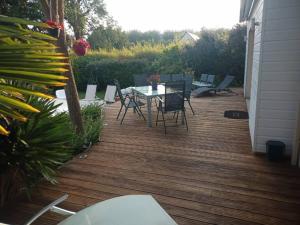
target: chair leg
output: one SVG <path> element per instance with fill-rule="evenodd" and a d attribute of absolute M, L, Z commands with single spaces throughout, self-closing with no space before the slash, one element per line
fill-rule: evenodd
<path fill-rule="evenodd" d="M 166 126 L 165 122 L 164 113 L 162 112 L 163 124 L 164 124 L 165 136 L 166 134 Z"/>
<path fill-rule="evenodd" d="M 187 130 L 188 132 L 188 125 L 185 112 L 185 108 L 182 112 L 183 112 L 184 117 Z"/>
<path fill-rule="evenodd" d="M 178 121 L 179 111 L 177 112 L 176 121 L 176 125 Z"/>
<path fill-rule="evenodd" d="M 139 113 L 143 118 L 145 120 L 146 120 L 140 108 L 138 107 L 136 108 Z"/>
<path fill-rule="evenodd" d="M 156 123 L 156 127 L 158 123 L 159 111 L 159 109 L 157 112 Z"/>
<path fill-rule="evenodd" d="M 191 105 L 190 100 L 191 99 L 187 99 L 189 105 L 193 114 L 194 116 L 195 114 L 195 113 Z"/>
<path fill-rule="evenodd" d="M 118 119 L 123 107 L 123 105 L 121 105 L 121 107 L 119 111 L 116 119 L 118 120 Z"/>
<path fill-rule="evenodd" d="M 121 121 L 121 125 L 122 124 L 126 114 L 128 110 L 128 107 L 125 107 L 125 111 Z"/>

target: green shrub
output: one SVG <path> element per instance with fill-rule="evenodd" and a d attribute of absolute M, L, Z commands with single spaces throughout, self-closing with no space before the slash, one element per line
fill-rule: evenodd
<path fill-rule="evenodd" d="M 39 113 L 28 113 L 25 115 L 29 118 L 27 122 L 21 122 L 14 120 L 9 123 L 9 128 L 10 132 L 9 136 L 0 136 L 0 169 L 1 203 L 2 205 L 9 196 L 13 196 L 24 187 L 27 190 L 42 177 L 51 182 L 55 182 L 55 169 L 64 162 L 71 158 L 73 150 L 72 142 L 74 134 L 70 126 L 70 120 L 63 114 L 53 114 L 58 106 L 55 106 L 53 101 L 34 98 L 29 98 L 28 103 L 42 111 Z"/>
<path fill-rule="evenodd" d="M 113 79 L 118 79 L 122 86 L 122 87 L 126 87 L 134 85 L 133 78 L 133 74 L 140 74 L 149 72 L 149 67 L 147 61 L 143 60 L 135 59 L 126 59 L 122 60 L 110 59 L 106 59 L 97 62 L 93 62 L 87 65 L 87 72 L 92 78 L 100 87 L 105 88 L 109 84 L 113 84 Z M 88 80 L 86 78 L 84 86 L 86 85 Z"/>
<path fill-rule="evenodd" d="M 102 109 L 100 105 L 96 103 L 83 107 L 81 111 L 83 120 L 84 128 L 84 134 L 80 135 L 74 135 L 74 139 L 73 143 L 75 152 L 75 154 L 79 153 L 83 151 L 85 147 L 95 143 L 99 141 L 99 139 L 100 133 L 103 127 L 103 118 Z"/>

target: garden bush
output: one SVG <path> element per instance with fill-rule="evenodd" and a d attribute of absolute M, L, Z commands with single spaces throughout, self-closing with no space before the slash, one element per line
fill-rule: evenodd
<path fill-rule="evenodd" d="M 113 79 L 118 79 L 122 87 L 126 87 L 134 85 L 133 78 L 133 74 L 140 74 L 149 72 L 149 66 L 145 60 L 133 59 L 126 59 L 120 60 L 110 59 L 106 59 L 96 62 L 92 62 L 87 65 L 87 73 L 89 74 L 89 78 L 84 82 L 91 80 L 98 84 L 101 88 L 105 88 L 109 84 L 113 84 Z M 83 84 L 86 86 L 87 83 Z"/>

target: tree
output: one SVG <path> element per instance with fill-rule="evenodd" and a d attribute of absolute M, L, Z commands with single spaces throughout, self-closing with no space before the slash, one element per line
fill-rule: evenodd
<path fill-rule="evenodd" d="M 211 30 L 213 31 L 206 30 L 202 30 L 200 39 L 196 43 L 194 46 L 188 46 L 186 52 L 187 62 L 190 67 L 195 71 L 195 75 L 199 75 L 203 73 L 216 74 L 225 74 L 228 72 L 228 68 L 226 67 L 227 59 L 227 43 L 229 32 L 229 30 L 219 29 L 217 30 Z"/>
<path fill-rule="evenodd" d="M 230 66 L 229 72 L 230 74 L 234 74 L 237 78 L 235 79 L 237 80 L 239 84 L 243 84 L 244 80 L 244 71 L 245 61 L 246 43 L 244 39 L 246 35 L 246 27 L 247 26 L 238 24 L 230 31 L 228 42 L 228 47 L 230 59 Z"/>
<path fill-rule="evenodd" d="M 43 12 L 42 12 L 40 7 L 39 0 L 1 0 L 0 3 L 0 14 L 13 17 L 18 17 L 35 21 L 40 21 L 43 17 Z"/>
<path fill-rule="evenodd" d="M 71 26 L 73 30 L 76 40 L 83 36 L 95 29 L 101 25 L 105 25 L 107 23 L 112 23 L 111 17 L 108 17 L 103 0 L 65 0 L 65 18 Z"/>
<path fill-rule="evenodd" d="M 88 38 L 88 40 L 90 44 L 92 49 L 97 49 L 102 48 L 110 50 L 114 48 L 119 49 L 123 48 L 127 46 L 128 46 L 128 40 L 126 34 L 122 32 L 120 28 L 114 28 L 110 26 L 106 27 L 105 27 L 101 25 L 102 26 L 100 26 L 94 30 Z"/>
<path fill-rule="evenodd" d="M 83 123 L 81 115 L 79 100 L 77 89 L 75 82 L 72 66 L 70 61 L 68 57 L 65 61 L 68 70 L 64 74 L 68 77 L 67 84 L 65 87 L 66 96 L 68 107 L 70 118 L 75 128 L 77 133 L 83 133 L 84 129 L 83 128 Z M 64 0 L 41 0 L 41 2 L 44 14 L 48 19 L 52 19 L 56 22 L 60 24 L 64 24 Z M 61 52 L 62 52 L 67 56 L 70 56 L 67 47 L 65 29 L 61 30 L 61 31 L 57 42 Z M 51 14 L 50 12 L 51 9 Z"/>

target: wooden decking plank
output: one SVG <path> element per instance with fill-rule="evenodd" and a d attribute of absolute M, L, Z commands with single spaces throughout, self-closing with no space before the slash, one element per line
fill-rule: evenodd
<path fill-rule="evenodd" d="M 181 225 L 236 224 L 240 225 L 261 224 L 300 224 L 300 195 L 299 184 L 300 172 L 286 163 L 275 163 L 269 162 L 263 157 L 252 154 L 247 120 L 235 120 L 224 118 L 223 114 L 225 110 L 246 110 L 246 105 L 240 90 L 236 89 L 237 94 L 206 97 L 192 100 L 192 104 L 196 113 L 194 117 L 187 108 L 189 132 L 182 126 L 167 129 L 168 135 L 164 136 L 164 130 L 161 124 L 157 127 L 147 128 L 145 121 L 129 110 L 123 125 L 115 119 L 120 106 L 118 102 L 107 106 L 101 141 L 86 153 L 87 157 L 83 159 L 76 157 L 61 168 L 58 174 L 58 185 L 53 185 L 43 182 L 36 188 L 31 201 L 19 199 L 6 214 L 7 223 L 23 224 L 29 216 L 35 214 L 37 210 L 67 192 L 71 196 L 61 206 L 71 210 L 77 211 L 97 202 L 121 195 L 132 194 L 152 194 L 174 219 Z M 46 213 L 36 224 L 56 224 L 62 219 L 52 213 Z M 153 109 L 153 122 L 157 113 Z M 146 114 L 145 106 L 142 111 Z M 14 217 L 15 212 L 19 215 Z M 0 221 L 2 216 L 0 212 Z"/>

